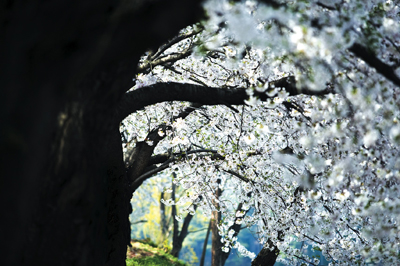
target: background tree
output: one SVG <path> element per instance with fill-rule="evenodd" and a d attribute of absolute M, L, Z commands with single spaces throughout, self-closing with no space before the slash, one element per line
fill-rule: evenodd
<path fill-rule="evenodd" d="M 196 256 L 191 256 L 193 243 L 200 232 L 206 229 L 205 221 L 205 217 L 199 214 L 195 216 L 196 206 L 191 204 L 179 205 L 179 196 L 187 191 L 177 190 L 172 178 L 168 178 L 161 175 L 146 181 L 134 194 L 132 201 L 133 211 L 131 217 L 131 221 L 146 221 L 146 224 L 140 224 L 132 223 L 132 237 L 135 239 L 148 238 L 155 242 L 160 247 L 167 248 L 172 255 L 181 258 L 188 257 L 192 263 Z M 184 249 L 184 254 L 180 254 L 182 249 Z M 160 199 L 160 194 L 164 196 Z"/>
<path fill-rule="evenodd" d="M 200 261 L 199 266 L 204 266 L 205 258 L 206 257 L 207 245 L 211 229 L 211 219 L 210 219 L 206 234 L 203 245 L 201 257 Z"/>
<path fill-rule="evenodd" d="M 214 266 L 221 266 L 223 265 L 222 260 L 222 247 L 221 238 L 219 232 L 219 227 L 221 223 L 221 213 L 220 209 L 221 207 L 219 203 L 221 197 L 222 191 L 221 189 L 218 185 L 214 192 L 215 197 L 213 199 L 212 203 L 214 208 L 211 214 L 211 235 L 212 247 L 211 252 L 212 250 L 211 259 L 211 265 Z M 217 184 L 219 185 L 222 182 L 219 180 L 217 180 Z"/>

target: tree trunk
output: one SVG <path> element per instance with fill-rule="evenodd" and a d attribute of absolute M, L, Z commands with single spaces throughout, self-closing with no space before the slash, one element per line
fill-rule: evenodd
<path fill-rule="evenodd" d="M 179 235 L 179 223 L 177 219 L 176 220 L 177 213 L 176 206 L 175 204 L 171 206 L 171 215 L 173 222 L 173 243 L 176 243 L 178 241 Z M 171 198 L 174 203 L 176 201 L 175 196 L 176 185 L 172 181 L 172 191 Z M 173 248 L 171 252 L 171 254 L 176 253 L 176 252 L 174 249 L 174 244 L 173 244 Z M 173 256 L 178 257 L 179 254 Z M 175 173 L 173 173 L 174 177 L 175 179 Z"/>
<path fill-rule="evenodd" d="M 207 249 L 207 245 L 208 241 L 211 228 L 211 220 L 210 220 L 206 235 L 203 245 L 203 248 L 200 262 L 199 266 L 204 266 L 205 257 Z"/>
<path fill-rule="evenodd" d="M 266 246 L 265 245 L 254 260 L 253 260 L 251 265 L 254 266 L 272 266 L 274 265 L 279 254 L 279 250 L 272 242 L 268 241 L 268 245 L 272 246 L 273 248 L 271 251 L 270 248 Z"/>
<path fill-rule="evenodd" d="M 182 225 L 181 231 L 180 231 L 178 236 L 175 238 L 174 239 L 173 244 L 173 248 L 171 252 L 171 254 L 177 258 L 179 258 L 179 254 L 183 246 L 183 242 L 187 235 L 188 235 L 188 231 L 189 225 L 194 215 L 190 214 L 187 214 Z M 197 207 L 198 206 L 195 206 L 195 211 Z"/>
<path fill-rule="evenodd" d="M 221 212 L 219 211 L 220 207 L 219 200 L 222 193 L 221 189 L 217 188 L 215 195 L 215 198 L 213 198 L 213 203 L 216 209 L 215 211 L 212 211 L 211 221 L 212 243 L 212 247 L 211 266 L 223 266 L 222 263 L 222 252 L 223 254 L 222 247 L 221 238 L 218 231 L 218 226 L 221 220 Z"/>
<path fill-rule="evenodd" d="M 128 219 L 131 192 L 123 163 L 118 121 L 115 121 L 114 111 L 123 94 L 133 85 L 132 79 L 139 57 L 149 48 L 156 48 L 175 34 L 179 29 L 196 21 L 199 1 L 174 0 L 166 1 L 133 1 L 110 1 L 96 0 L 68 1 L 64 0 L 23 2 L 10 0 L 0 3 L 0 82 L 3 94 L 0 101 L 0 152 L 8 157 L 1 161 L 2 177 L 0 183 L 0 207 L 5 214 L 1 220 L 0 234 L 5 241 L 1 241 L 0 265 L 125 265 L 126 246 L 129 240 L 129 226 Z"/>
<path fill-rule="evenodd" d="M 179 230 L 179 223 L 176 219 L 177 212 L 176 209 L 176 205 L 172 205 L 172 210 L 171 214 L 173 221 L 173 247 L 171 253 L 174 257 L 179 258 L 179 254 L 182 248 L 184 239 L 185 239 L 188 233 L 188 229 L 191 221 L 194 215 L 188 213 L 185 218 L 180 231 Z M 172 185 L 172 199 L 175 203 L 176 198 L 175 197 L 176 186 L 173 182 Z M 196 211 L 197 207 L 198 206 L 194 205 L 194 211 Z M 173 173 L 174 177 L 174 179 L 176 178 L 175 173 Z"/>
<path fill-rule="evenodd" d="M 237 209 L 236 208 L 236 213 L 241 212 L 243 212 L 243 215 L 239 217 L 240 216 L 236 216 L 235 221 L 234 219 L 234 224 L 229 227 L 228 232 L 231 230 L 235 230 L 234 231 L 233 237 L 237 237 L 237 236 L 240 232 L 242 228 L 241 227 L 241 223 L 235 223 L 239 220 L 237 219 L 243 219 L 247 213 L 248 211 L 249 210 L 244 210 L 242 209 L 243 205 L 242 203 L 239 203 Z M 226 264 L 225 263 L 229 256 L 231 252 L 231 249 L 229 249 L 229 252 L 222 252 L 221 255 L 221 262 L 222 266 Z M 249 192 L 248 196 L 249 198 L 251 194 Z"/>
<path fill-rule="evenodd" d="M 160 207 L 160 218 L 161 234 L 160 241 L 163 242 L 166 238 L 168 227 L 166 216 L 165 204 L 161 201 L 164 200 L 164 192 L 161 192 L 160 199 L 160 203 L 159 201 Z"/>

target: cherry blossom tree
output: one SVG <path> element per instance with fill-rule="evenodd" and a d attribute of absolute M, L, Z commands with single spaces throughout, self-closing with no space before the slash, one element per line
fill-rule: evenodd
<path fill-rule="evenodd" d="M 6 96 L 2 98 L 1 149 L 8 159 L 1 163 L 4 170 L 0 196 L 5 216 L 2 220 L 2 264 L 7 265 L 123 265 L 128 240 L 130 196 L 146 179 L 161 171 L 177 173 L 176 184 L 189 191 L 178 203 L 191 202 L 188 213 L 198 210 L 210 215 L 212 211 L 220 211 L 222 219 L 219 228 L 224 251 L 235 249 L 247 256 L 254 258 L 236 239 L 234 225 L 258 225 L 257 237 L 264 247 L 260 255 L 292 265 L 299 262 L 317 265 L 319 260 L 308 257 L 291 245 L 295 240 L 318 250 L 333 264 L 351 265 L 379 262 L 390 265 L 398 263 L 399 168 L 400 127 L 399 122 L 399 8 L 397 2 L 380 0 L 286 1 L 275 0 L 241 1 L 208 0 L 203 3 L 208 17 L 201 25 L 189 27 L 157 50 L 159 45 L 196 19 L 200 9 L 190 1 L 82 1 L 74 3 L 58 0 L 51 3 L 25 3 L 9 0 L 1 4 L 1 82 Z M 213 192 L 221 187 L 226 191 L 217 200 Z M 142 57 L 136 70 L 136 63 L 145 50 L 154 49 Z M 126 135 L 127 141 L 121 141 L 120 131 Z M 139 72 L 133 85 L 130 77 Z M 218 200 L 218 209 L 212 202 Z"/>
<path fill-rule="evenodd" d="M 208 0 L 205 4 L 208 20 L 199 25 L 186 28 L 176 37 L 156 51 L 149 52 L 142 57 L 135 85 L 119 104 L 118 119 L 127 117 L 119 127 L 126 140 L 122 147 L 128 157 L 135 154 L 146 154 L 146 160 L 138 156 L 127 165 L 133 191 L 147 178 L 161 171 L 178 173 L 174 182 L 187 190 L 186 196 L 168 204 L 181 204 L 191 202 L 207 215 L 216 211 L 222 214 L 219 233 L 223 242 L 222 250 L 229 253 L 232 248 L 252 258 L 257 257 L 236 240 L 235 225 L 258 225 L 257 238 L 264 247 L 259 256 L 264 258 L 264 265 L 273 265 L 277 259 L 289 265 L 300 263 L 319 265 L 319 258 L 309 258 L 303 251 L 308 245 L 319 251 L 334 265 L 362 265 L 370 263 L 395 264 L 399 259 L 399 230 L 400 124 L 400 81 L 399 77 L 400 51 L 399 6 L 393 1 L 238 1 Z M 302 248 L 293 248 L 292 242 L 303 242 Z M 221 195 L 214 193 L 222 188 L 226 192 Z M 253 265 L 262 265 L 256 258 Z"/>

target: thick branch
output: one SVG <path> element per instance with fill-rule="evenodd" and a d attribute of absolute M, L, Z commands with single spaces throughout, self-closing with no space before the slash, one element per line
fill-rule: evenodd
<path fill-rule="evenodd" d="M 217 150 L 205 149 L 199 149 L 197 150 L 191 150 L 177 153 L 173 153 L 173 156 L 176 158 L 180 158 L 187 155 L 199 153 L 210 153 L 214 154 L 214 158 L 222 159 L 226 158 L 220 154 L 219 154 Z M 154 164 L 163 163 L 170 158 L 171 158 L 171 154 L 167 153 L 162 153 L 164 154 L 159 154 L 152 156 L 149 162 L 150 165 Z"/>
<path fill-rule="evenodd" d="M 349 49 L 350 53 L 351 52 L 357 57 L 361 59 L 367 63 L 367 64 L 373 68 L 379 73 L 391 81 L 396 85 L 400 87 L 400 78 L 397 76 L 393 67 L 381 61 L 372 51 L 358 43 L 354 43 Z"/>
<path fill-rule="evenodd" d="M 171 158 L 171 154 L 169 153 L 164 153 L 162 154 L 158 154 L 154 155 L 150 158 L 149 163 L 150 167 L 152 165 L 161 164 L 165 162 L 166 161 Z"/>
<path fill-rule="evenodd" d="M 144 181 L 157 173 L 162 171 L 168 168 L 169 167 L 169 163 L 172 162 L 172 158 L 171 160 L 167 160 L 165 163 L 158 167 L 143 174 L 138 177 L 133 181 L 131 186 L 132 186 L 135 191 Z"/>
<path fill-rule="evenodd" d="M 199 103 L 205 105 L 217 105 L 221 104 L 236 105 L 243 105 L 245 100 L 249 98 L 246 92 L 246 88 L 224 88 L 206 87 L 198 85 L 182 83 L 176 83 L 171 82 L 167 83 L 158 83 L 150 86 L 137 89 L 126 93 L 118 106 L 116 117 L 118 123 L 131 113 L 141 109 L 149 105 L 167 101 L 186 101 Z M 296 87 L 294 76 L 288 76 L 269 83 L 269 87 L 279 87 L 284 88 L 291 96 L 300 94 L 315 95 L 323 95 L 332 92 L 332 91 L 328 89 L 320 91 L 313 91 L 306 88 L 299 90 Z M 260 93 L 255 90 L 255 95 L 262 101 L 272 98 L 264 93 Z"/>

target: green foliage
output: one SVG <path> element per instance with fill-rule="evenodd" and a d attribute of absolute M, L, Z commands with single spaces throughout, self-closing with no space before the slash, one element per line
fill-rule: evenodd
<path fill-rule="evenodd" d="M 145 257 L 137 259 L 130 259 L 126 260 L 127 266 L 148 266 L 163 265 L 167 266 L 171 265 L 181 265 L 183 266 L 187 264 L 177 260 L 176 261 L 172 261 L 169 257 L 160 255 L 156 255 L 152 257 Z M 173 258 L 173 256 L 170 257 Z"/>
<path fill-rule="evenodd" d="M 199 261 L 198 257 L 197 257 L 196 253 L 192 247 L 187 245 L 186 246 L 181 252 L 181 259 L 188 263 L 188 265 L 196 265 Z M 196 243 L 193 238 L 193 240 L 190 242 L 195 243 Z"/>
<path fill-rule="evenodd" d="M 172 248 L 172 246 L 169 240 L 167 239 L 165 239 L 163 243 L 160 245 L 158 246 L 160 247 L 167 251 L 168 253 L 171 252 Z"/>

